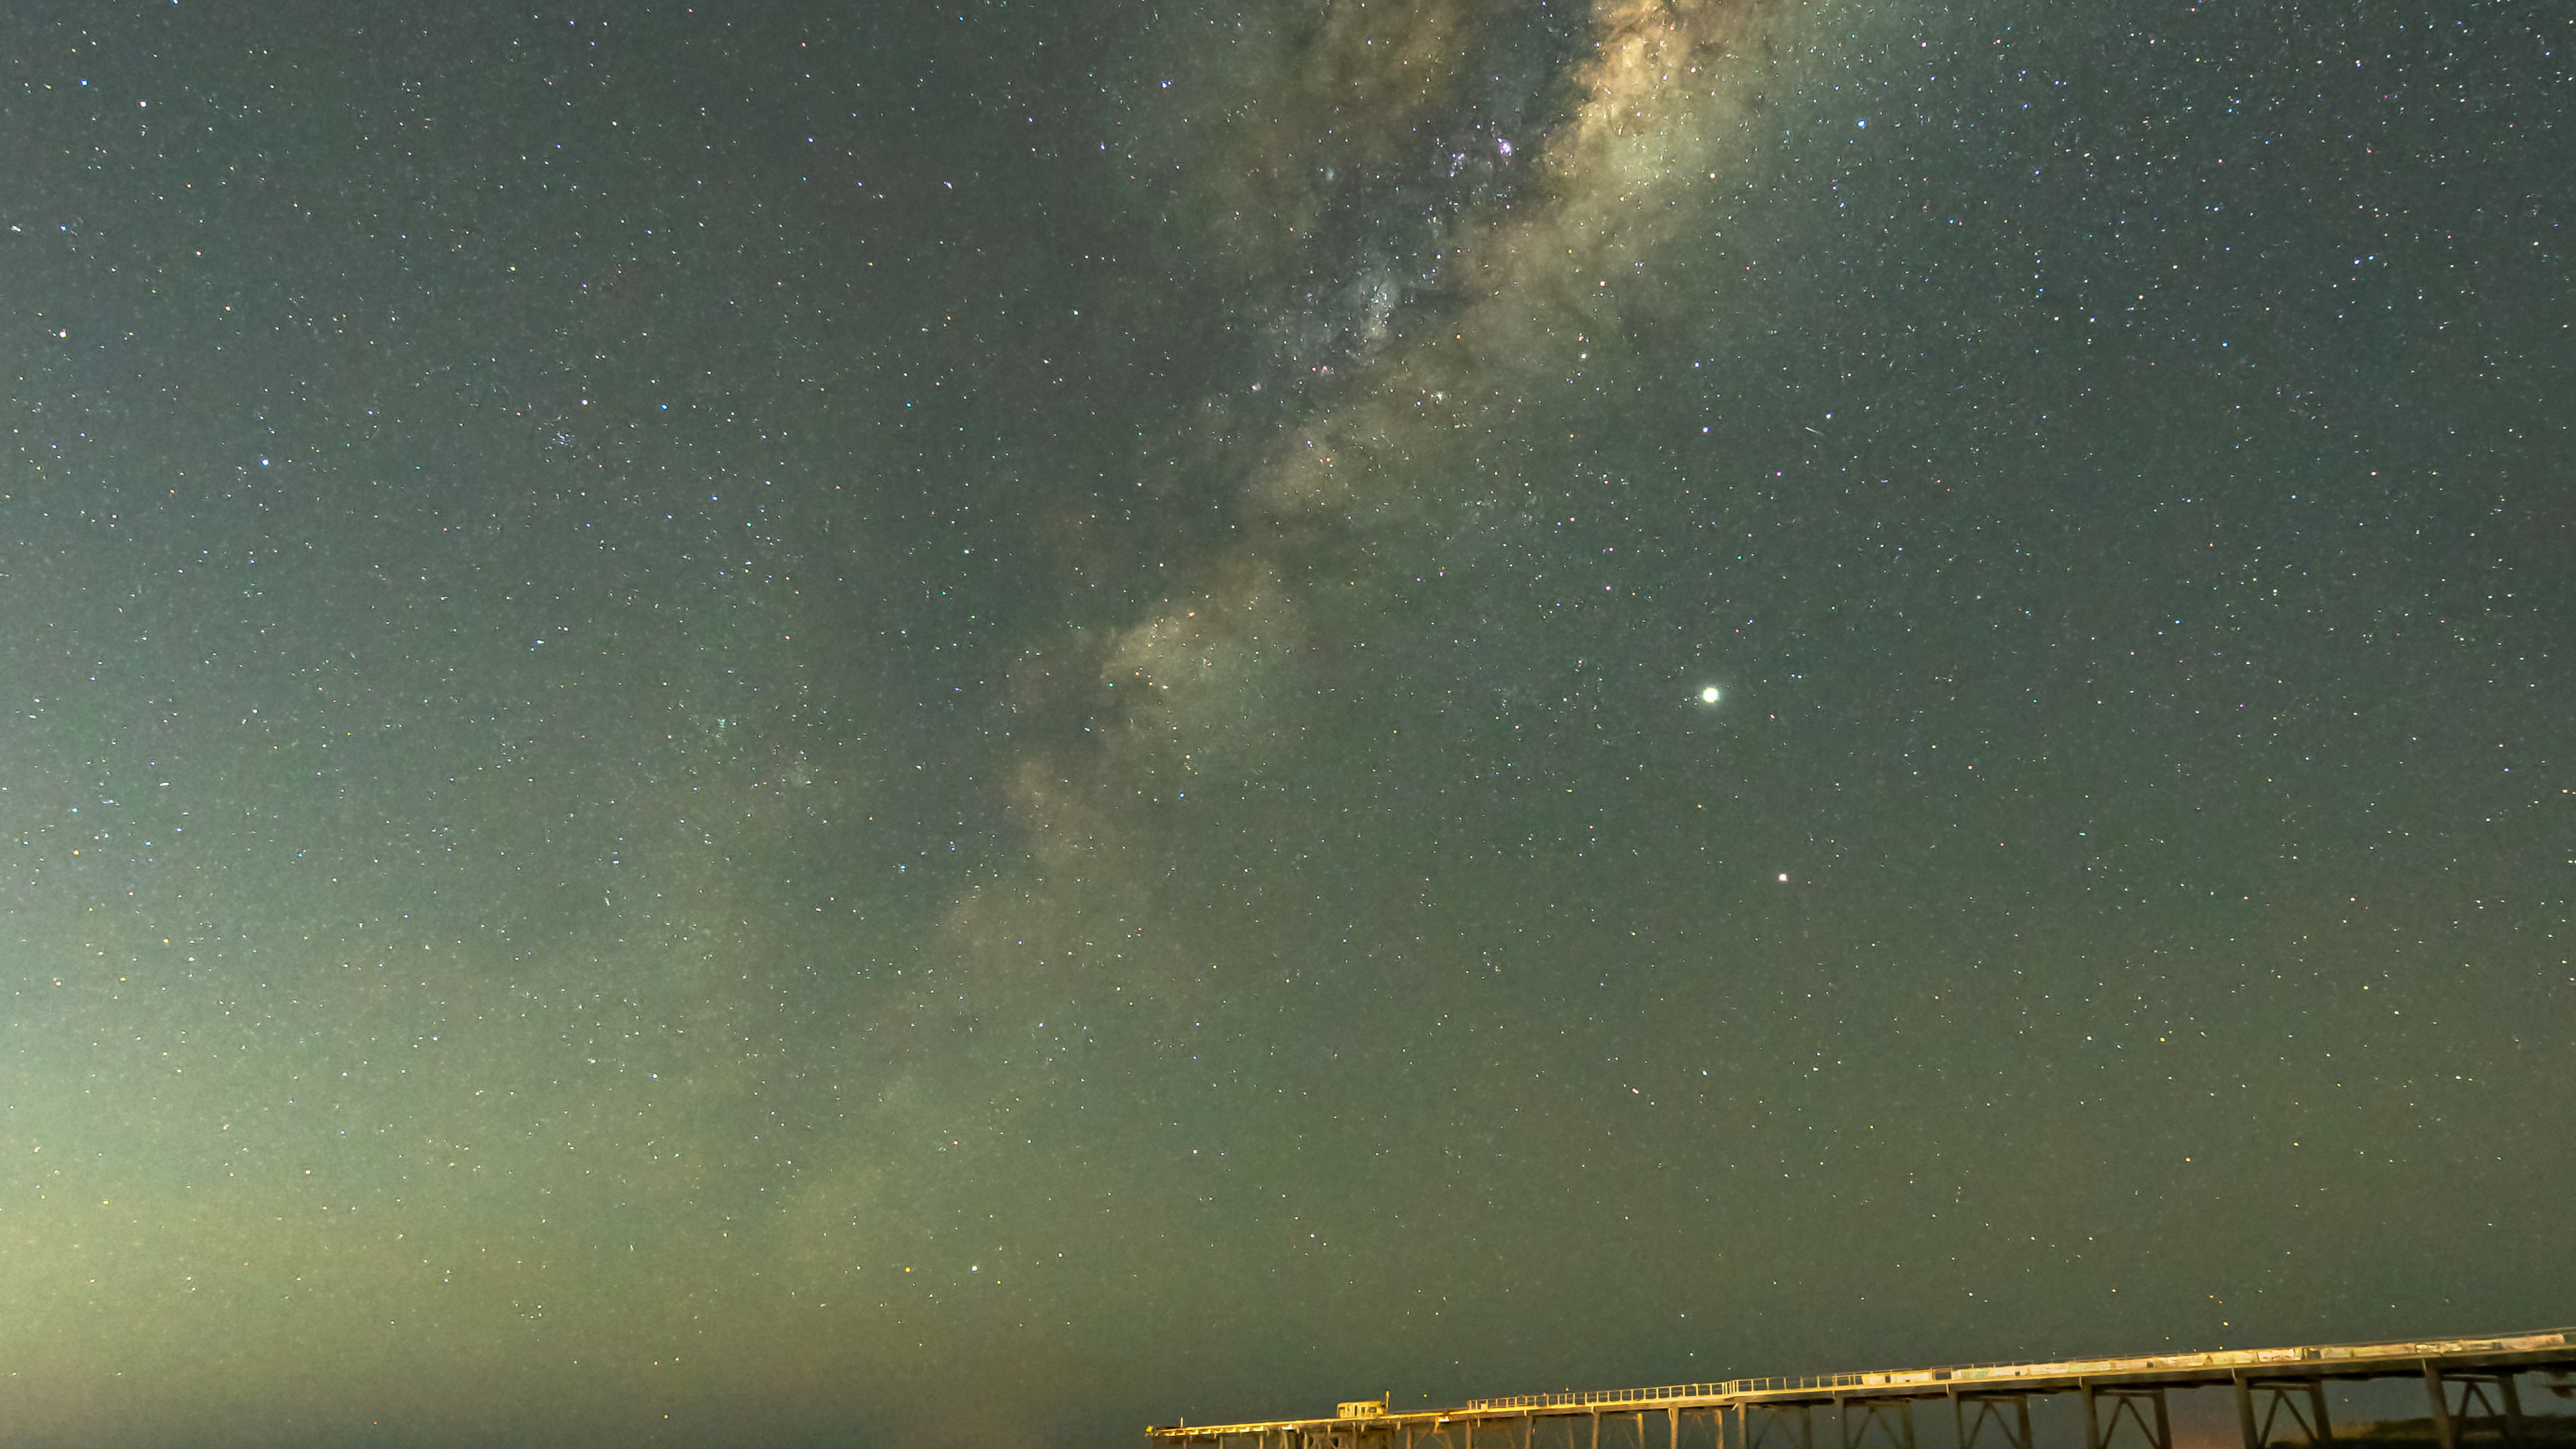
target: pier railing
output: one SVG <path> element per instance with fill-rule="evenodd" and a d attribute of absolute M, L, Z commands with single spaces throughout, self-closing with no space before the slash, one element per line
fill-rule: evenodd
<path fill-rule="evenodd" d="M 2519 1352 L 2566 1346 L 2569 1336 L 2564 1331 L 2492 1337 L 2287 1347 L 2073 1360 L 1968 1363 L 1920 1369 L 1798 1377 L 1757 1377 L 1705 1383 L 1523 1395 L 1466 1401 L 1465 1412 L 1483 1412 L 1533 1408 L 1574 1408 L 1610 1404 L 1642 1405 L 1848 1388 L 1882 1389 L 1912 1384 L 2081 1377 L 2174 1370 L 2213 1369 L 2359 1360 L 2438 1357 L 2462 1353 Z"/>

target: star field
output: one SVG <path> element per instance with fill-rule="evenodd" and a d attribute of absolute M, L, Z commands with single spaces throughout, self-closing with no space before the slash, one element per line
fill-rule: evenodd
<path fill-rule="evenodd" d="M 1708 3 L 506 8 L 313 5 L 252 17 L 191 1 L 0 16 L 0 378 L 0 1437 L 46 1444 L 1105 1444 L 1157 1424 L 1744 1375 L 2561 1324 L 2570 1024 L 2570 286 L 2558 154 L 2572 26 L 2538 6 L 2175 8 Z"/>

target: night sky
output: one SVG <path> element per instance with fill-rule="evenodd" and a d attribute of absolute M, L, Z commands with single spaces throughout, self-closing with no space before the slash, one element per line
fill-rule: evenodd
<path fill-rule="evenodd" d="M 14 0 L 0 6 L 0 703 L 0 1440 L 31 1445 L 1133 1445 L 1143 1425 L 1750 1374 L 2517 1328 L 2574 1322 L 2576 843 L 2576 289 L 2568 254 L 2571 15 L 2548 3 L 1876 4 L 1615 0 L 1080 0 L 610 6 Z"/>

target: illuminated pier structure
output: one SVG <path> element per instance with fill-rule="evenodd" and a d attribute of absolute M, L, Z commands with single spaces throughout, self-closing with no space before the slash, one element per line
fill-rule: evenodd
<path fill-rule="evenodd" d="M 2328 1381 L 2421 1377 L 2441 1449 L 2464 1449 L 2464 1441 L 2534 1449 L 2514 1381 L 2535 1372 L 2563 1380 L 2548 1386 L 2564 1397 L 2576 1367 L 2576 1328 L 2492 1336 L 2113 1357 L 2041 1363 L 1998 1363 L 1801 1378 L 1775 1378 L 1471 1400 L 1456 1409 L 1394 1412 L 1385 1400 L 1343 1403 L 1333 1418 L 1148 1427 L 1155 1445 L 1183 1449 L 1645 1449 L 1918 1449 L 1918 1419 L 1946 1419 L 1957 1449 L 2034 1449 L 2030 1411 L 2033 1396 L 2071 1393 L 2080 1397 L 2085 1449 L 2175 1449 L 2166 1396 L 2174 1389 L 2232 1388 L 2244 1449 L 2328 1449 L 2335 1443 L 2324 1389 Z"/>

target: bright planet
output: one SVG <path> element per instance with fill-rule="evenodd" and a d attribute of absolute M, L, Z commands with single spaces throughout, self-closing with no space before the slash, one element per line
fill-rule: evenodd
<path fill-rule="evenodd" d="M 1719 687 L 1712 685 L 1703 688 L 1699 694 L 1700 701 L 1705 704 L 1714 704 L 1719 701 L 1721 694 Z"/>

